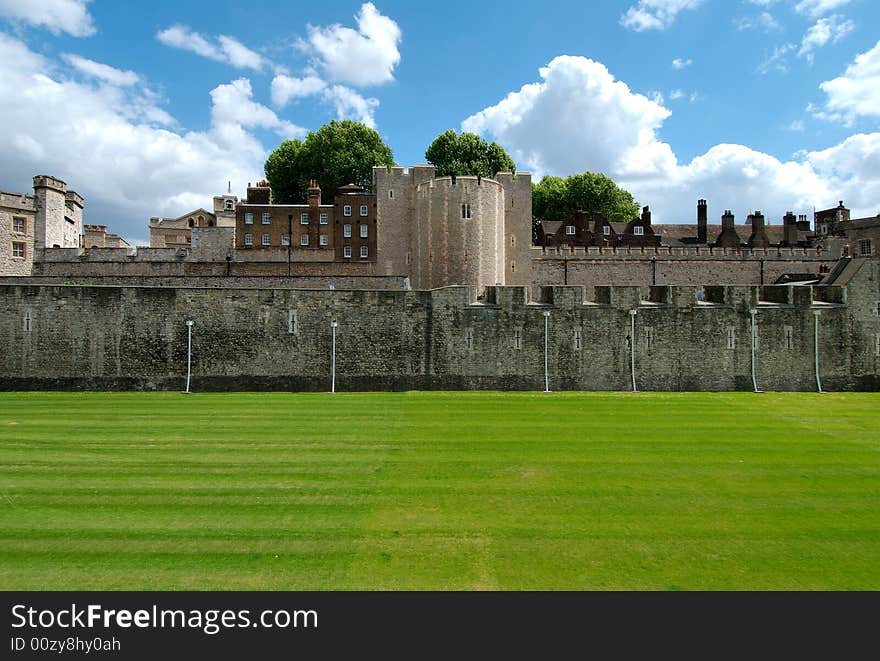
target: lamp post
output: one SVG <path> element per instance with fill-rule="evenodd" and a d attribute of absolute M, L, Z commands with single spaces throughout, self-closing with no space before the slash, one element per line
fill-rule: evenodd
<path fill-rule="evenodd" d="M 185 392 L 190 393 L 191 369 L 192 343 L 192 332 L 193 320 L 186 320 L 188 341 L 187 362 L 187 375 Z"/>
<path fill-rule="evenodd" d="M 630 352 L 631 372 L 632 392 L 637 392 L 635 368 L 635 319 L 637 314 L 637 310 L 633 309 L 629 312 L 631 321 L 630 338 Z"/>
<path fill-rule="evenodd" d="M 548 393 L 550 392 L 549 385 L 548 353 L 549 343 L 549 325 L 550 311 L 545 310 L 543 313 L 544 319 L 544 365 L 545 387 L 544 392 Z"/>
<path fill-rule="evenodd" d="M 817 390 L 819 393 L 823 393 L 822 385 L 820 376 L 819 355 L 819 318 L 821 314 L 821 310 L 813 310 L 814 318 L 814 359 Z"/>
<path fill-rule="evenodd" d="M 336 331 L 338 325 L 336 320 L 332 320 L 330 323 L 331 329 L 331 393 L 335 393 L 335 367 L 336 363 L 335 359 Z"/>
<path fill-rule="evenodd" d="M 759 392 L 756 379 L 756 320 L 757 310 L 753 308 L 749 310 L 751 320 L 751 374 L 753 386 L 753 392 L 757 393 Z"/>

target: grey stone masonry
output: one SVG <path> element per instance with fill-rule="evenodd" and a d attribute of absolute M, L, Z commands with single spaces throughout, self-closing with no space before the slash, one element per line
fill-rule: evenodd
<path fill-rule="evenodd" d="M 330 390 L 331 321 L 337 321 L 336 386 L 338 390 L 457 389 L 544 389 L 545 312 L 549 312 L 547 342 L 550 390 L 630 390 L 633 368 L 639 390 L 752 390 L 752 310 L 756 329 L 754 373 L 760 390 L 816 390 L 814 331 L 819 318 L 819 370 L 825 390 L 880 390 L 880 294 L 877 260 L 855 260 L 848 266 L 846 286 L 720 286 L 703 288 L 700 301 L 695 287 L 548 286 L 532 301 L 525 286 L 393 291 L 104 286 L 0 285 L 0 389 L 183 389 L 186 372 L 186 320 L 193 320 L 193 388 L 197 390 Z"/>

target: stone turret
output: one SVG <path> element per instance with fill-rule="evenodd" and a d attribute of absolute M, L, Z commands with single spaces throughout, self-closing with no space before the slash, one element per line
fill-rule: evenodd
<path fill-rule="evenodd" d="M 36 211 L 34 231 L 34 250 L 57 247 L 62 248 L 78 248 L 82 232 L 82 212 L 84 205 L 84 199 L 73 191 L 67 191 L 66 183 L 58 178 L 47 175 L 34 176 L 33 182 L 36 200 Z"/>

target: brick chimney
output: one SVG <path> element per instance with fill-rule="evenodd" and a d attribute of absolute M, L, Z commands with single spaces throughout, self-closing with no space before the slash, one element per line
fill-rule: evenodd
<path fill-rule="evenodd" d="M 651 227 L 651 212 L 648 205 L 642 208 L 641 220 L 645 227 Z"/>
<path fill-rule="evenodd" d="M 715 246 L 723 248 L 739 248 L 741 245 L 741 240 L 735 228 L 735 216 L 730 210 L 726 210 L 722 216 L 722 230 L 716 241 Z"/>
<path fill-rule="evenodd" d="M 759 211 L 754 211 L 749 217 L 749 224 L 751 225 L 752 231 L 748 241 L 748 246 L 752 248 L 766 248 L 771 246 L 765 230 L 765 216 Z"/>
<path fill-rule="evenodd" d="M 706 199 L 699 199 L 697 205 L 697 242 L 700 244 L 707 244 L 708 220 L 708 209 Z"/>
<path fill-rule="evenodd" d="M 798 239 L 798 232 L 797 217 L 790 211 L 783 216 L 783 245 L 787 247 L 793 247 L 797 245 Z"/>
<path fill-rule="evenodd" d="M 321 190 L 316 180 L 312 179 L 309 182 L 308 194 L 307 195 L 308 205 L 311 207 L 319 207 L 321 204 Z"/>

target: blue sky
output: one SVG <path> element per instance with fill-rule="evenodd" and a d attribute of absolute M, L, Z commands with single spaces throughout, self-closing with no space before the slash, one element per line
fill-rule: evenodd
<path fill-rule="evenodd" d="M 87 198 L 86 222 L 106 224 L 136 243 L 146 243 L 149 216 L 174 216 L 205 205 L 231 181 L 235 193 L 260 177 L 266 154 L 286 137 L 299 137 L 334 118 L 353 118 L 375 126 L 402 165 L 421 163 L 432 138 L 448 128 L 473 130 L 504 145 L 522 169 L 540 175 L 602 170 L 629 188 L 660 222 L 693 222 L 696 198 L 707 197 L 713 221 L 728 207 L 742 220 L 749 209 L 760 209 L 775 223 L 787 209 L 805 214 L 844 199 L 858 216 L 880 212 L 880 4 L 871 0 L 622 0 L 615 2 L 554 2 L 550 4 L 484 1 L 429 3 L 400 2 L 177 2 L 125 3 L 102 0 L 0 0 L 0 120 L 5 128 L 0 137 L 0 188 L 27 191 L 33 173 L 56 174 Z"/>

